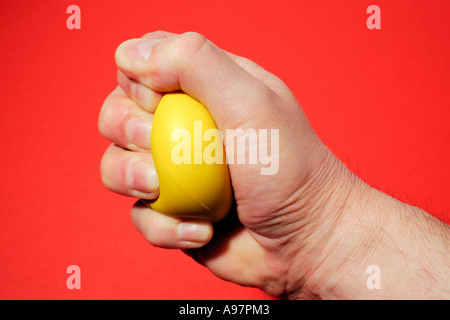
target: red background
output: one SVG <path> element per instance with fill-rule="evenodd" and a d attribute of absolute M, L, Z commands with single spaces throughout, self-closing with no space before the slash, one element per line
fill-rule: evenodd
<path fill-rule="evenodd" d="M 104 98 L 116 86 L 114 58 L 115 48 L 123 41 L 157 29 L 175 32 L 198 31 L 227 50 L 252 59 L 283 79 L 292 89 L 320 137 L 350 168 L 371 184 L 407 202 L 420 206 L 441 219 L 450 222 L 448 189 L 449 179 L 449 101 L 450 1 L 361 1 L 243 1 L 182 1 L 37 1 L 11 0 L 0 2 L 0 138 L 0 299 L 67 299 L 209 299 L 264 299 L 268 297 L 256 289 L 245 288 L 219 280 L 180 251 L 152 248 L 132 225 L 129 212 L 134 199 L 114 194 L 103 187 L 99 174 L 99 162 L 108 142 L 97 132 L 97 117 Z M 72 263 L 81 267 L 81 290 L 68 290 L 66 268 Z M 81 30 L 68 30 L 66 7 L 76 3 L 81 9 Z M 366 8 L 374 3 L 381 8 L 381 30 L 368 30 Z"/>

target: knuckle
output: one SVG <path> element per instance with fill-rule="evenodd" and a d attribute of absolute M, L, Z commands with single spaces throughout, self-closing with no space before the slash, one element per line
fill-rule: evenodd
<path fill-rule="evenodd" d="M 234 59 L 234 60 L 239 66 L 245 70 L 250 69 L 252 68 L 253 70 L 256 66 L 256 63 L 255 63 L 249 59 L 241 56 L 236 56 Z"/>
<path fill-rule="evenodd" d="M 133 102 L 129 100 L 114 98 L 108 98 L 104 103 L 100 112 L 98 123 L 98 129 L 101 135 L 107 139 L 114 142 L 120 141 L 124 140 L 121 138 L 126 135 L 124 133 L 126 121 L 130 118 L 133 113 Z"/>
<path fill-rule="evenodd" d="M 108 99 L 106 99 L 103 104 L 100 111 L 98 119 L 98 130 L 100 134 L 104 137 L 107 137 L 108 131 L 108 122 L 106 118 L 108 114 Z"/>
<path fill-rule="evenodd" d="M 158 244 L 157 238 L 155 238 L 154 233 L 151 227 L 147 224 L 147 225 L 141 227 L 141 230 L 140 230 L 145 239 L 151 244 L 155 246 L 159 245 Z"/>
<path fill-rule="evenodd" d="M 149 218 L 146 225 L 142 227 L 141 232 L 146 240 L 151 244 L 156 247 L 166 247 L 167 245 L 165 241 L 164 242 L 164 237 L 161 236 L 158 229 L 159 227 L 156 222 L 154 218 Z"/>
<path fill-rule="evenodd" d="M 265 101 L 268 106 L 277 105 L 280 103 L 280 98 L 278 94 L 276 92 L 266 85 L 262 83 L 261 84 L 260 95 L 263 100 Z"/>
<path fill-rule="evenodd" d="M 165 39 L 170 38 L 172 35 L 176 35 L 174 33 L 165 31 L 163 30 L 154 30 L 156 31 L 149 32 L 143 35 L 141 38 L 152 39 Z"/>
<path fill-rule="evenodd" d="M 108 189 L 112 188 L 110 173 L 112 169 L 111 166 L 113 162 L 111 161 L 112 151 L 113 153 L 114 144 L 111 144 L 106 150 L 103 155 L 100 162 L 100 174 L 102 182 Z"/>
<path fill-rule="evenodd" d="M 114 192 L 121 194 L 125 194 L 128 192 L 127 177 L 127 172 L 128 168 L 132 165 L 132 159 L 125 153 L 123 149 L 112 143 L 105 151 L 100 162 L 100 174 L 103 185 L 108 189 Z"/>
<path fill-rule="evenodd" d="M 259 95 L 261 104 L 259 107 L 265 110 L 264 114 L 272 115 L 274 119 L 285 113 L 283 109 L 284 102 L 280 96 L 273 90 L 267 86 L 261 83 L 261 87 L 259 91 Z"/>
<path fill-rule="evenodd" d="M 161 30 L 157 30 L 152 32 L 146 33 L 146 34 L 141 37 L 143 38 L 167 38 L 167 35 L 165 31 Z"/>
<path fill-rule="evenodd" d="M 208 40 L 202 35 L 196 32 L 186 32 L 179 37 L 178 50 L 177 49 L 178 54 L 181 59 L 191 59 L 199 53 L 203 48 L 209 44 Z"/>

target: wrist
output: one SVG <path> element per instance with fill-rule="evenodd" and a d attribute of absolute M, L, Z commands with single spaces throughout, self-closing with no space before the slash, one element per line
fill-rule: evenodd
<path fill-rule="evenodd" d="M 349 223 L 352 219 L 355 209 L 364 206 L 370 187 L 348 170 L 328 149 L 324 156 L 319 158 L 312 167 L 315 168 L 308 177 L 307 181 L 298 192 L 296 219 L 301 222 L 300 226 L 289 241 L 287 259 L 286 263 L 292 264 L 287 273 L 286 289 L 282 297 L 292 299 L 327 298 L 328 292 L 333 290 L 336 280 L 340 278 L 341 269 L 340 265 L 345 259 L 338 256 L 340 255 L 347 256 L 346 251 L 352 251 L 352 246 L 356 247 L 358 240 L 347 236 Z M 346 243 L 349 238 L 351 242 Z"/>
<path fill-rule="evenodd" d="M 320 297 L 326 299 L 403 299 L 442 298 L 449 295 L 448 284 L 450 280 L 448 234 L 449 226 L 439 221 L 420 209 L 404 203 L 382 192 L 371 187 L 355 176 L 348 170 L 343 170 L 342 179 L 346 180 L 343 191 L 345 202 L 339 216 L 334 223 L 334 229 L 322 249 L 320 266 L 316 268 L 310 279 L 310 290 Z M 343 196 L 338 194 L 338 198 Z"/>

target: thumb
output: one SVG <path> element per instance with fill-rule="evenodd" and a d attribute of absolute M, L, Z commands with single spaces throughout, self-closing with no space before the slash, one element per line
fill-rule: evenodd
<path fill-rule="evenodd" d="M 120 70 L 130 78 L 135 80 L 153 91 L 167 92 L 181 90 L 195 98 L 207 107 L 220 129 L 263 125 L 272 114 L 276 117 L 276 112 L 273 107 L 277 105 L 276 100 L 278 96 L 269 87 L 245 70 L 226 53 L 204 37 L 196 33 L 190 32 L 163 39 L 131 39 L 121 44 L 116 51 L 116 62 Z M 252 124 L 248 123 L 251 118 Z"/>

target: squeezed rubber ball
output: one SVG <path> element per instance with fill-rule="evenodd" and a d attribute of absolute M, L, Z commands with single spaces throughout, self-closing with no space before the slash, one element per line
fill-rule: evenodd
<path fill-rule="evenodd" d="M 194 218 L 217 222 L 226 216 L 230 209 L 232 202 L 232 193 L 229 172 L 222 140 L 214 121 L 205 106 L 186 94 L 182 93 L 169 93 L 164 95 L 157 107 L 154 115 L 151 136 L 151 150 L 159 181 L 160 195 L 155 201 L 146 201 L 147 205 L 158 212 L 169 215 L 186 218 Z"/>

